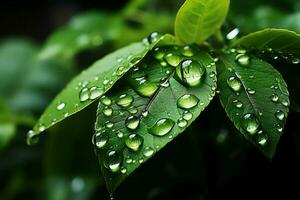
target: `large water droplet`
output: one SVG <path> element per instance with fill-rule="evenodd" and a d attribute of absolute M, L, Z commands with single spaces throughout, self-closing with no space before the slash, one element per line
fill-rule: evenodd
<path fill-rule="evenodd" d="M 158 32 L 154 32 L 152 33 L 148 36 L 148 40 L 149 44 L 151 44 L 155 42 L 159 39 L 159 33 Z"/>
<path fill-rule="evenodd" d="M 126 119 L 125 123 L 126 127 L 131 130 L 134 130 L 138 128 L 140 121 L 138 117 L 134 116 L 130 116 Z"/>
<path fill-rule="evenodd" d="M 121 154 L 115 151 L 110 151 L 108 154 L 106 160 L 105 158 L 104 166 L 109 169 L 110 169 L 110 171 L 114 173 L 119 171 L 120 169 L 120 167 L 122 163 L 123 158 Z"/>
<path fill-rule="evenodd" d="M 134 99 L 131 95 L 124 94 L 120 96 L 116 103 L 118 103 L 116 104 L 124 108 L 128 107 L 133 103 Z"/>
<path fill-rule="evenodd" d="M 89 99 L 90 95 L 90 92 L 88 88 L 83 88 L 80 93 L 79 96 L 80 101 L 83 102 Z"/>
<path fill-rule="evenodd" d="M 94 144 L 95 144 L 97 148 L 102 148 L 108 143 L 109 137 L 108 133 L 104 130 L 105 131 L 98 132 L 95 134 L 94 139 Z"/>
<path fill-rule="evenodd" d="M 284 112 L 281 110 L 277 110 L 279 111 L 276 111 L 275 115 L 277 119 L 282 120 L 280 121 L 284 120 L 285 116 Z"/>
<path fill-rule="evenodd" d="M 227 81 L 228 86 L 234 91 L 237 92 L 241 90 L 242 86 L 242 84 L 240 80 L 235 76 L 230 76 Z"/>
<path fill-rule="evenodd" d="M 168 53 L 164 58 L 166 62 L 170 65 L 174 67 L 177 67 L 180 63 L 182 61 L 182 57 L 175 53 Z"/>
<path fill-rule="evenodd" d="M 126 146 L 130 149 L 134 151 L 138 151 L 142 145 L 143 143 L 143 139 L 144 141 L 143 137 L 139 136 L 141 135 L 135 134 L 131 134 L 126 138 L 125 142 Z"/>
<path fill-rule="evenodd" d="M 138 85 L 134 87 L 135 91 L 140 95 L 144 97 L 149 97 L 153 96 L 155 92 L 156 92 L 158 88 L 158 84 L 151 82 L 145 79 L 144 80 L 146 81 L 140 81 Z"/>
<path fill-rule="evenodd" d="M 187 94 L 182 96 L 178 99 L 177 104 L 178 108 L 189 109 L 193 108 L 198 105 L 199 100 L 195 95 L 189 94 Z"/>
<path fill-rule="evenodd" d="M 240 65 L 245 66 L 249 65 L 250 61 L 250 57 L 248 55 L 242 54 L 240 54 L 236 56 L 236 60 Z"/>
<path fill-rule="evenodd" d="M 205 73 L 205 68 L 198 62 L 194 60 L 186 60 L 182 62 L 181 61 L 180 67 L 177 67 L 176 70 L 176 76 L 178 80 L 186 85 L 191 87 L 195 87 L 200 85 L 204 77 Z"/>
<path fill-rule="evenodd" d="M 253 135 L 253 134 L 257 133 L 259 126 L 260 125 L 258 120 L 256 116 L 252 114 L 248 114 L 250 113 L 244 115 L 242 123 L 243 125 L 244 130 L 246 130 L 249 134 Z"/>
<path fill-rule="evenodd" d="M 150 134 L 158 136 L 163 136 L 167 134 L 171 131 L 174 126 L 175 122 L 170 119 L 166 118 L 165 118 L 158 120 L 155 124 L 154 126 L 153 126 L 148 130 Z"/>

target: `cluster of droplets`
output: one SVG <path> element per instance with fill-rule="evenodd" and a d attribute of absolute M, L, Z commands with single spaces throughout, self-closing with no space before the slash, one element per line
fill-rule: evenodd
<path fill-rule="evenodd" d="M 276 60 L 284 60 L 289 63 L 297 65 L 300 64 L 300 58 L 298 57 L 296 57 L 292 54 L 286 53 L 280 52 L 282 51 L 277 51 L 271 48 L 266 46 L 267 47 L 264 47 L 262 51 L 256 52 L 257 56 L 265 59 Z"/>
<path fill-rule="evenodd" d="M 181 84 L 192 88 L 199 87 L 202 85 L 206 75 L 210 78 L 215 78 L 216 74 L 212 73 L 207 75 L 206 69 L 215 66 L 215 61 L 211 62 L 207 67 L 198 61 L 191 58 L 195 55 L 195 50 L 190 46 L 183 47 L 157 47 L 153 49 L 149 55 L 154 57 L 159 64 L 164 75 L 159 81 L 154 81 L 147 75 L 148 69 L 147 59 L 142 63 L 134 62 L 134 67 L 128 72 L 128 76 L 124 77 L 133 91 L 141 97 L 134 97 L 128 89 L 128 93 L 119 95 L 116 99 L 112 99 L 107 96 L 103 96 L 99 99 L 102 105 L 102 114 L 109 119 L 117 115 L 124 116 L 124 126 L 130 134 L 125 134 L 121 130 L 117 130 L 120 125 L 116 125 L 111 121 L 104 121 L 104 127 L 96 127 L 97 132 L 93 135 L 93 142 L 96 147 L 105 151 L 106 155 L 104 166 L 114 173 L 119 172 L 126 174 L 127 170 L 123 164 L 139 163 L 143 163 L 145 159 L 151 157 L 160 146 L 150 147 L 144 143 L 144 136 L 140 135 L 138 131 L 142 118 L 146 118 L 150 114 L 146 107 L 142 111 L 139 106 L 135 107 L 135 101 L 138 102 L 142 99 L 147 98 L 152 98 L 160 88 L 168 88 L 170 85 L 169 78 L 174 77 Z M 161 118 L 148 127 L 148 133 L 156 137 L 163 137 L 168 136 L 170 139 L 174 136 L 170 134 L 176 125 L 180 128 L 185 128 L 193 118 L 193 109 L 199 104 L 204 106 L 204 102 L 201 102 L 198 97 L 192 94 L 184 94 L 179 97 L 177 101 L 177 107 L 182 110 L 181 116 L 177 121 L 172 119 L 170 112 L 167 117 Z M 136 160 L 132 157 L 123 155 L 124 149 L 119 146 L 110 146 L 109 141 L 117 138 L 124 140 L 124 145 L 128 152 L 133 153 L 140 153 L 144 156 Z M 143 42 L 147 45 L 157 42 L 160 36 L 157 32 L 154 32 Z M 213 96 L 216 88 L 213 86 L 211 96 Z M 116 137 L 112 136 L 111 133 L 116 134 Z"/>

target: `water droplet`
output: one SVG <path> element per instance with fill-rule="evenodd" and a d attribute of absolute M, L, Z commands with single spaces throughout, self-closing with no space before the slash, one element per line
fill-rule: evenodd
<path fill-rule="evenodd" d="M 266 135 L 260 135 L 258 138 L 258 142 L 261 146 L 265 146 L 266 145 L 268 140 L 268 136 Z"/>
<path fill-rule="evenodd" d="M 187 111 L 185 111 L 183 115 L 183 118 L 188 121 L 192 119 L 193 118 L 193 114 L 191 112 Z"/>
<path fill-rule="evenodd" d="M 188 123 L 185 119 L 181 118 L 177 121 L 177 123 L 178 127 L 183 128 L 185 128 L 186 127 Z"/>
<path fill-rule="evenodd" d="M 97 87 L 94 87 L 90 88 L 90 94 L 89 99 L 93 100 L 96 99 L 101 96 L 104 92 L 101 88 Z"/>
<path fill-rule="evenodd" d="M 140 95 L 144 97 L 149 97 L 153 96 L 156 91 L 157 91 L 158 87 L 159 86 L 155 83 L 149 81 L 145 79 L 143 80 L 145 81 L 140 81 L 137 86 L 134 87 L 135 91 Z"/>
<path fill-rule="evenodd" d="M 115 151 L 110 151 L 108 154 L 106 160 L 105 158 L 104 166 L 109 169 L 114 173 L 119 171 L 120 169 L 120 168 L 122 161 L 122 155 L 119 153 Z"/>
<path fill-rule="evenodd" d="M 242 86 L 242 84 L 240 80 L 235 76 L 230 76 L 227 81 L 228 86 L 234 91 L 236 92 L 241 90 Z"/>
<path fill-rule="evenodd" d="M 131 95 L 124 94 L 120 96 L 116 103 L 118 103 L 116 104 L 124 108 L 128 107 L 133 103 L 134 99 Z"/>
<path fill-rule="evenodd" d="M 287 101 L 283 101 L 282 104 L 283 105 L 287 107 L 289 106 L 289 102 Z"/>
<path fill-rule="evenodd" d="M 60 110 L 59 111 L 64 109 L 65 107 L 65 103 L 61 102 L 58 103 L 56 108 L 58 109 L 56 110 Z"/>
<path fill-rule="evenodd" d="M 248 114 L 250 113 L 246 114 L 245 114 L 243 118 L 243 126 L 244 130 L 246 130 L 249 134 L 253 135 L 253 134 L 257 133 L 259 126 L 260 125 L 258 120 L 256 116 L 252 114 Z"/>
<path fill-rule="evenodd" d="M 253 95 L 257 92 L 256 91 L 251 89 L 252 88 L 248 88 L 247 91 L 249 94 Z"/>
<path fill-rule="evenodd" d="M 27 134 L 26 142 L 28 145 L 32 145 L 37 143 L 39 139 L 36 132 L 32 130 L 29 130 Z"/>
<path fill-rule="evenodd" d="M 187 94 L 182 96 L 178 99 L 177 104 L 178 108 L 189 109 L 193 108 L 198 105 L 199 100 L 195 95 L 189 94 Z"/>
<path fill-rule="evenodd" d="M 122 133 L 124 132 L 118 131 L 117 136 L 119 138 L 123 138 L 124 134 Z"/>
<path fill-rule="evenodd" d="M 126 146 L 130 149 L 134 151 L 138 151 L 142 145 L 144 140 L 143 137 L 139 136 L 141 135 L 135 134 L 131 134 L 126 138 L 125 142 Z"/>
<path fill-rule="evenodd" d="M 106 116 L 111 116 L 113 112 L 113 109 L 111 107 L 107 106 L 106 106 L 103 111 L 103 114 Z"/>
<path fill-rule="evenodd" d="M 130 116 L 126 119 L 125 123 L 126 127 L 131 130 L 134 130 L 138 128 L 140 121 L 138 117 L 134 116 Z"/>
<path fill-rule="evenodd" d="M 284 112 L 281 110 L 277 110 L 279 111 L 276 111 L 275 115 L 277 119 L 282 120 L 280 121 L 284 120 L 285 116 Z"/>
<path fill-rule="evenodd" d="M 202 81 L 205 74 L 205 68 L 198 62 L 194 60 L 186 60 L 180 63 L 180 67 L 176 68 L 176 76 L 179 81 L 188 86 L 192 87 L 196 87 L 200 85 Z"/>
<path fill-rule="evenodd" d="M 109 97 L 104 96 L 103 97 L 102 96 L 100 100 L 101 102 L 101 103 L 107 106 L 110 106 L 112 103 L 111 99 L 107 98 Z"/>
<path fill-rule="evenodd" d="M 161 86 L 166 88 L 170 86 L 169 80 L 166 78 L 162 78 L 161 81 L 160 86 L 161 84 Z"/>
<path fill-rule="evenodd" d="M 279 125 L 277 125 L 277 131 L 281 133 L 283 132 L 283 128 Z"/>
<path fill-rule="evenodd" d="M 162 60 L 163 59 L 165 55 L 165 51 L 160 49 L 161 48 L 156 47 L 158 48 L 155 48 L 153 51 L 155 52 L 153 53 L 155 58 L 158 60 Z"/>
<path fill-rule="evenodd" d="M 150 134 L 158 136 L 164 136 L 170 132 L 174 126 L 175 122 L 170 119 L 165 118 L 158 120 L 155 124 L 154 126 L 153 126 L 148 130 Z"/>
<path fill-rule="evenodd" d="M 194 52 L 192 48 L 189 46 L 184 46 L 181 51 L 181 54 L 187 57 L 191 57 L 194 56 Z"/>
<path fill-rule="evenodd" d="M 132 163 L 134 161 L 130 158 L 127 158 L 125 162 L 128 164 Z"/>
<path fill-rule="evenodd" d="M 105 131 L 98 132 L 94 135 L 93 142 L 96 146 L 98 148 L 102 148 L 108 143 L 109 137 L 108 133 L 104 130 Z"/>
<path fill-rule="evenodd" d="M 135 106 L 131 106 L 128 110 L 129 113 L 131 114 L 135 114 L 139 111 L 138 110 Z"/>
<path fill-rule="evenodd" d="M 238 100 L 234 100 L 233 102 L 236 108 L 242 108 L 243 104 Z"/>
<path fill-rule="evenodd" d="M 182 57 L 175 53 L 168 53 L 164 58 L 166 62 L 170 65 L 174 67 L 177 67 L 180 63 L 182 61 Z"/>
<path fill-rule="evenodd" d="M 271 100 L 274 102 L 278 102 L 279 98 L 276 94 L 272 94 L 274 95 L 271 95 Z"/>
<path fill-rule="evenodd" d="M 235 39 L 238 35 L 240 31 L 239 30 L 238 28 L 235 28 L 227 34 L 226 37 L 227 40 L 231 40 Z"/>
<path fill-rule="evenodd" d="M 149 158 L 150 157 L 155 153 L 155 150 L 150 147 L 146 147 L 143 151 L 143 154 L 144 156 Z"/>
<path fill-rule="evenodd" d="M 46 127 L 42 124 L 40 124 L 38 129 L 41 133 L 42 132 L 44 131 Z"/>
<path fill-rule="evenodd" d="M 155 43 L 159 38 L 159 33 L 158 32 L 154 32 L 152 33 L 148 36 L 148 40 L 149 44 Z"/>
<path fill-rule="evenodd" d="M 291 64 L 299 64 L 300 63 L 300 59 L 298 58 L 292 58 L 291 62 L 293 63 Z"/>
<path fill-rule="evenodd" d="M 142 112 L 142 116 L 145 117 L 147 117 L 149 113 L 149 111 L 145 110 Z"/>
<path fill-rule="evenodd" d="M 249 65 L 250 61 L 250 57 L 248 55 L 242 54 L 240 54 L 236 56 L 236 60 L 240 65 L 245 66 Z"/>
<path fill-rule="evenodd" d="M 127 170 L 126 168 L 122 168 L 121 171 L 122 174 L 126 174 Z"/>
<path fill-rule="evenodd" d="M 79 96 L 80 101 L 83 102 L 89 99 L 90 93 L 89 89 L 87 88 L 83 88 L 80 93 Z"/>
<path fill-rule="evenodd" d="M 106 120 L 105 125 L 107 128 L 112 128 L 114 125 L 112 122 L 108 121 L 107 122 Z"/>

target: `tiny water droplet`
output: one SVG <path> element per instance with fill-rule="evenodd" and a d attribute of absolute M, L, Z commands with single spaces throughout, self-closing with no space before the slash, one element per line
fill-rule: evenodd
<path fill-rule="evenodd" d="M 236 108 L 242 108 L 243 106 L 242 102 L 241 102 L 238 100 L 234 100 L 233 102 Z"/>
<path fill-rule="evenodd" d="M 103 111 L 103 114 L 106 116 L 111 116 L 113 112 L 113 109 L 111 107 L 107 106 L 106 106 Z"/>
<path fill-rule="evenodd" d="M 258 142 L 261 146 L 265 146 L 266 145 L 268 140 L 268 136 L 266 135 L 260 135 L 258 138 Z"/>
<path fill-rule="evenodd" d="M 272 94 L 274 95 L 271 95 L 271 100 L 274 102 L 278 102 L 279 98 L 276 94 Z"/>
<path fill-rule="evenodd" d="M 256 91 L 250 88 L 248 88 L 247 91 L 249 94 L 253 95 L 257 92 Z"/>
<path fill-rule="evenodd" d="M 184 111 L 183 118 L 188 121 L 192 119 L 193 118 L 193 114 L 192 113 L 188 111 Z"/>
<path fill-rule="evenodd" d="M 124 108 L 128 107 L 133 103 L 134 99 L 131 95 L 124 94 L 120 96 L 116 103 L 118 103 L 116 104 Z"/>
<path fill-rule="evenodd" d="M 154 54 L 153 52 L 154 57 L 158 60 L 162 60 L 163 59 L 165 55 L 165 51 L 160 49 L 159 47 L 158 47 L 153 50 Z"/>
<path fill-rule="evenodd" d="M 159 38 L 159 33 L 158 32 L 154 32 L 152 33 L 148 36 L 148 40 L 149 44 L 155 43 Z"/>
<path fill-rule="evenodd" d="M 90 92 L 88 88 L 83 88 L 80 93 L 79 96 L 80 101 L 83 102 L 84 102 L 89 99 L 90 95 Z"/>
<path fill-rule="evenodd" d="M 258 120 L 256 116 L 252 114 L 247 113 L 249 114 L 245 114 L 243 118 L 243 126 L 244 130 L 245 130 L 250 134 L 252 135 L 258 132 L 259 125 L 260 125 Z"/>
<path fill-rule="evenodd" d="M 131 134 L 126 138 L 125 142 L 126 146 L 130 149 L 134 151 L 138 151 L 142 145 L 144 140 L 143 137 L 139 136 L 141 135 L 135 134 Z"/>
<path fill-rule="evenodd" d="M 177 104 L 177 106 L 180 108 L 185 109 L 189 109 L 193 108 L 198 105 L 199 101 L 199 100 L 195 95 L 189 94 L 187 94 L 182 96 L 178 99 Z"/>
<path fill-rule="evenodd" d="M 112 122 L 108 121 L 107 122 L 106 120 L 105 125 L 107 128 L 112 128 L 114 125 Z"/>
<path fill-rule="evenodd" d="M 135 114 L 139 111 L 138 110 L 135 106 L 130 106 L 132 107 L 128 108 L 128 112 L 131 114 Z"/>
<path fill-rule="evenodd" d="M 281 133 L 283 132 L 283 128 L 279 125 L 277 125 L 277 131 Z"/>
<path fill-rule="evenodd" d="M 158 136 L 164 136 L 170 132 L 174 126 L 175 122 L 170 119 L 166 118 L 164 118 L 159 120 L 148 130 L 150 134 Z"/>
<path fill-rule="evenodd" d="M 250 63 L 250 57 L 248 55 L 244 54 L 239 54 L 236 56 L 236 60 L 240 65 L 245 66 L 249 65 Z"/>
<path fill-rule="evenodd" d="M 175 53 L 169 53 L 167 54 L 166 54 L 164 58 L 166 62 L 170 65 L 174 67 L 177 67 L 180 63 L 182 61 L 182 57 Z"/>
<path fill-rule="evenodd" d="M 289 106 L 289 102 L 288 101 L 284 101 L 283 100 L 282 105 L 288 107 Z"/>
<path fill-rule="evenodd" d="M 144 156 L 149 158 L 150 157 L 155 153 L 155 150 L 150 147 L 146 147 L 143 151 L 143 154 Z"/>
<path fill-rule="evenodd" d="M 147 117 L 149 113 L 149 111 L 148 110 L 144 110 L 142 113 L 143 118 L 144 117 Z"/>
<path fill-rule="evenodd" d="M 181 50 L 181 54 L 187 57 L 191 57 L 194 56 L 194 53 L 193 49 L 189 46 L 184 46 Z"/>
<path fill-rule="evenodd" d="M 125 123 L 126 127 L 131 130 L 134 130 L 138 128 L 140 121 L 138 117 L 134 116 L 130 116 L 126 119 Z"/>
<path fill-rule="evenodd" d="M 230 76 L 227 81 L 228 86 L 234 91 L 236 92 L 241 90 L 242 86 L 242 84 L 240 80 L 235 76 Z"/>
<path fill-rule="evenodd" d="M 127 170 L 126 168 L 121 168 L 121 172 L 122 174 L 126 174 Z"/>
<path fill-rule="evenodd" d="M 100 100 L 102 104 L 107 105 L 105 106 L 110 106 L 112 103 L 111 99 L 107 98 L 109 97 L 103 96 L 102 96 Z"/>
<path fill-rule="evenodd" d="M 300 59 L 298 58 L 292 58 L 291 62 L 293 63 L 291 64 L 299 64 L 300 63 Z"/>
<path fill-rule="evenodd" d="M 284 121 L 285 116 L 284 112 L 281 110 L 277 110 L 279 111 L 276 111 L 275 115 L 277 119 L 282 121 L 283 119 Z"/>
<path fill-rule="evenodd" d="M 185 128 L 186 127 L 188 123 L 185 119 L 181 118 L 177 121 L 177 123 L 178 127 L 183 128 Z"/>
<path fill-rule="evenodd" d="M 56 108 L 58 109 L 56 110 L 60 110 L 59 111 L 64 109 L 65 107 L 65 103 L 61 102 L 58 103 Z"/>

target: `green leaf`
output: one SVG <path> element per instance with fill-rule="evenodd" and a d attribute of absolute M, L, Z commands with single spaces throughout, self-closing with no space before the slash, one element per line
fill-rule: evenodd
<path fill-rule="evenodd" d="M 235 125 L 238 130 L 250 141 L 262 151 L 267 157 L 272 158 L 276 150 L 276 146 L 279 140 L 283 130 L 289 110 L 289 93 L 287 89 L 287 86 L 280 73 L 274 69 L 271 65 L 261 60 L 254 58 L 250 58 L 246 55 L 241 54 L 237 55 L 238 61 L 236 60 L 235 55 L 223 55 L 217 67 L 218 75 L 218 88 L 220 92 L 219 96 L 222 104 L 226 111 L 228 116 Z M 246 62 L 247 58 L 252 59 Z"/>
<path fill-rule="evenodd" d="M 70 59 L 79 52 L 83 50 L 96 48 L 100 46 L 104 43 L 113 39 L 117 36 L 121 27 L 120 20 L 114 16 L 103 13 L 97 12 L 88 12 L 75 17 L 68 23 L 68 24 L 60 29 L 52 35 L 51 35 L 42 51 L 40 53 L 40 57 L 43 59 L 55 58 Z"/>
<path fill-rule="evenodd" d="M 83 109 L 100 97 L 112 87 L 116 81 L 122 77 L 126 72 L 140 61 L 153 47 L 156 44 L 163 38 L 169 40 L 173 38 L 167 35 L 162 37 L 160 37 L 155 33 L 151 35 L 152 44 L 145 42 L 137 42 L 114 52 L 108 55 L 96 62 L 89 68 L 81 73 L 70 82 L 60 94 L 58 94 L 40 118 L 33 130 L 28 133 L 28 143 L 34 142 L 34 138 L 46 129 L 63 120 L 71 115 L 76 113 Z"/>
<path fill-rule="evenodd" d="M 216 84 L 216 72 L 214 60 L 208 54 L 201 50 L 189 47 L 172 46 L 155 48 L 142 62 L 128 72 L 105 96 L 101 98 L 98 109 L 96 127 L 95 125 L 96 133 L 93 139 L 104 177 L 106 181 L 109 192 L 112 193 L 124 179 L 143 163 L 151 157 L 168 143 L 181 133 L 194 121 L 210 102 L 213 98 L 215 94 Z"/>
<path fill-rule="evenodd" d="M 202 44 L 207 38 L 216 32 L 221 26 L 226 18 L 227 14 L 229 8 L 230 0 L 187 0 L 180 9 L 177 15 L 175 23 L 175 35 L 179 38 L 184 42 L 189 44 L 194 43 Z"/>
<path fill-rule="evenodd" d="M 287 30 L 283 29 L 266 29 L 256 32 L 252 33 L 241 38 L 236 41 L 233 45 L 234 47 L 239 46 L 241 46 L 248 49 L 261 50 L 261 51 L 266 50 L 270 47 L 273 51 L 280 52 L 286 54 L 292 54 L 295 56 L 300 56 L 300 35 L 292 31 Z"/>

